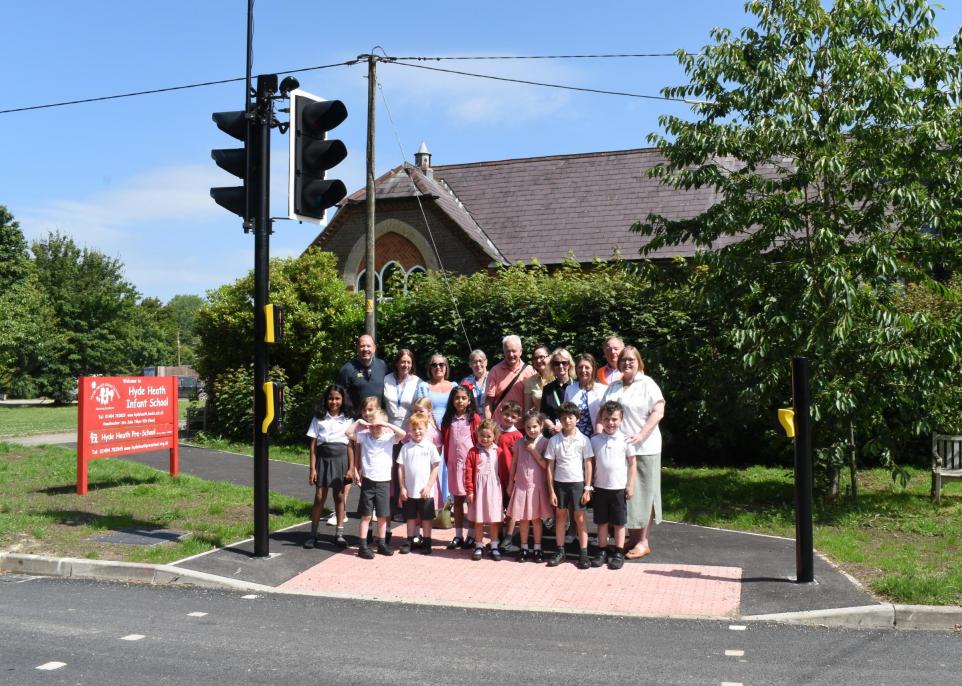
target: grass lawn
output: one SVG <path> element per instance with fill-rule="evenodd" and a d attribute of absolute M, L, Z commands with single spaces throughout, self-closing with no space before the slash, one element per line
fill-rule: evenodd
<path fill-rule="evenodd" d="M 78 410 L 77 405 L 66 405 L 62 406 L 48 405 L 35 405 L 13 406 L 0 406 L 0 437 L 9 436 L 25 436 L 49 433 L 58 433 L 76 431 Z M 178 401 L 180 419 L 186 418 L 188 400 L 182 399 Z"/>
<path fill-rule="evenodd" d="M 815 503 L 814 543 L 816 548 L 880 597 L 895 602 L 911 604 L 962 605 L 962 483 L 949 484 L 944 488 L 941 505 L 935 505 L 929 497 L 930 472 L 920 469 L 910 469 L 912 477 L 906 489 L 894 483 L 886 470 L 867 470 L 860 472 L 860 504 L 857 509 L 846 503 Z M 662 476 L 664 518 L 702 525 L 794 537 L 794 502 L 792 470 L 755 467 L 746 469 L 696 468 L 665 468 Z"/>
<path fill-rule="evenodd" d="M 249 537 L 253 534 L 252 489 L 227 483 L 206 481 L 185 474 L 174 478 L 148 467 L 119 459 L 93 460 L 89 467 L 89 490 L 86 496 L 76 495 L 76 456 L 73 450 L 54 446 L 22 447 L 0 442 L 0 548 L 5 551 L 71 557 L 166 563 Z M 115 529 L 133 526 L 167 528 L 190 533 L 180 541 L 141 546 L 102 543 L 92 540 Z M 269 530 L 274 531 L 309 519 L 310 504 L 271 492 Z"/>
<path fill-rule="evenodd" d="M 199 432 L 187 440 L 181 442 L 207 448 L 251 456 L 253 455 L 253 445 L 249 442 L 244 443 L 225 439 Z M 307 465 L 309 461 L 309 449 L 306 443 L 300 446 L 273 444 L 269 445 L 269 459 Z"/>

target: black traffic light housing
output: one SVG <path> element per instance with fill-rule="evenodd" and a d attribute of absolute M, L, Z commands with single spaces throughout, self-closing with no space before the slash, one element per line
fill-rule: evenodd
<path fill-rule="evenodd" d="M 327 172 L 346 158 L 348 151 L 341 140 L 327 138 L 327 133 L 339 125 L 347 118 L 347 109 L 340 100 L 325 100 L 307 92 L 296 89 L 290 92 L 290 149 L 289 172 L 289 215 L 292 219 L 323 223 L 326 209 L 335 205 L 348 194 L 344 183 L 336 179 L 327 179 Z"/>
<path fill-rule="evenodd" d="M 211 155 L 217 166 L 240 178 L 244 185 L 228 187 L 215 187 L 210 189 L 210 195 L 217 204 L 238 215 L 245 221 L 245 227 L 249 228 L 256 214 L 256 195 L 254 188 L 259 168 L 257 140 L 259 136 L 259 127 L 253 125 L 244 111 L 214 112 L 212 118 L 220 130 L 243 142 L 245 147 L 241 148 L 221 149 L 212 150 Z"/>

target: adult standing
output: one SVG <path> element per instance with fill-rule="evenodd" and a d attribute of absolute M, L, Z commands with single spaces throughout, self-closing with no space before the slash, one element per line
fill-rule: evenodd
<path fill-rule="evenodd" d="M 471 389 L 473 394 L 477 409 L 482 412 L 485 404 L 486 390 L 489 375 L 488 370 L 488 361 L 485 353 L 479 349 L 471 351 L 469 358 L 469 365 L 473 372 L 462 380 L 461 384 Z"/>
<path fill-rule="evenodd" d="M 384 360 L 376 357 L 376 345 L 374 339 L 368 334 L 362 334 L 357 340 L 357 354 L 355 358 L 343 365 L 338 374 L 336 383 L 347 389 L 355 413 L 360 413 L 362 398 L 376 396 L 384 407 L 384 381 L 388 371 L 387 365 Z"/>
<path fill-rule="evenodd" d="M 406 423 L 419 387 L 423 383 L 415 372 L 414 354 L 408 349 L 402 348 L 394 359 L 394 371 L 385 376 L 383 390 L 384 406 L 390 423 L 400 428 L 406 428 Z M 396 459 L 402 446 L 400 442 L 394 445 L 392 465 L 391 498 L 391 516 L 396 521 L 401 521 L 401 507 L 397 497 L 400 492 Z"/>
<path fill-rule="evenodd" d="M 603 349 L 607 364 L 598 369 L 597 374 L 597 379 L 601 384 L 610 385 L 621 376 L 618 368 L 620 355 L 625 346 L 621 338 L 614 336 L 610 336 L 605 342 Z"/>
<path fill-rule="evenodd" d="M 520 337 L 516 335 L 506 335 L 502 341 L 502 346 L 504 359 L 493 367 L 490 371 L 486 392 L 486 402 L 484 410 L 485 418 L 493 419 L 500 426 L 503 422 L 501 409 L 505 401 L 512 400 L 518 403 L 519 407 L 523 407 L 523 391 L 525 381 L 536 373 L 534 369 L 522 360 L 522 345 Z"/>
<path fill-rule="evenodd" d="M 423 382 L 415 373 L 414 355 L 409 349 L 403 348 L 398 353 L 394 361 L 394 371 L 385 376 L 383 388 L 384 406 L 390 423 L 403 428 L 412 408 L 413 403 Z"/>
<path fill-rule="evenodd" d="M 533 350 L 531 365 L 535 372 L 524 384 L 524 401 L 522 405 L 524 416 L 529 411 L 533 409 L 540 411 L 543 387 L 555 379 L 549 363 L 550 352 L 547 346 L 540 345 Z"/>
<path fill-rule="evenodd" d="M 634 494 L 628 502 L 629 549 L 626 554 L 626 559 L 638 559 L 650 554 L 649 535 L 651 526 L 661 522 L 662 514 L 661 489 L 661 459 L 662 441 L 658 425 L 664 414 L 665 401 L 660 389 L 652 379 L 644 373 L 644 363 L 638 350 L 632 346 L 626 346 L 620 353 L 618 365 L 622 377 L 610 385 L 604 397 L 604 401 L 613 400 L 620 402 L 624 409 L 623 420 L 621 427 L 636 455 L 637 482 Z"/>
<path fill-rule="evenodd" d="M 448 379 L 449 369 L 447 360 L 444 355 L 436 353 L 429 359 L 428 365 L 427 378 L 420 386 L 417 392 L 416 398 L 427 397 L 431 400 L 436 428 L 440 430 L 450 394 L 455 385 Z M 442 455 L 437 482 L 440 489 L 440 499 L 443 504 L 449 496 L 448 481 L 448 474 L 446 462 L 446 455 Z"/>
<path fill-rule="evenodd" d="M 588 353 L 584 353 L 575 357 L 575 364 L 574 369 L 576 382 L 569 385 L 565 392 L 565 402 L 572 402 L 579 407 L 580 412 L 577 427 L 586 437 L 590 438 L 595 432 L 598 412 L 602 404 L 602 399 L 608 386 L 595 380 L 597 364 L 594 357 Z"/>
<path fill-rule="evenodd" d="M 416 395 L 416 399 L 425 396 L 429 397 L 432 403 L 436 426 L 440 429 L 447 404 L 449 395 L 455 385 L 448 378 L 449 369 L 447 359 L 443 355 L 436 353 L 430 358 L 428 365 L 427 379 L 421 384 Z"/>
<path fill-rule="evenodd" d="M 550 365 L 555 379 L 544 386 L 541 401 L 540 410 L 548 420 L 545 424 L 546 431 L 552 436 L 562 430 L 559 422 L 559 410 L 565 399 L 566 392 L 572 381 L 574 374 L 574 362 L 570 353 L 565 348 L 557 348 L 551 353 Z"/>

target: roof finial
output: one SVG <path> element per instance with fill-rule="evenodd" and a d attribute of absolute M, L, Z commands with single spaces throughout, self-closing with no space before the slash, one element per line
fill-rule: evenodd
<path fill-rule="evenodd" d="M 429 177 L 433 177 L 431 169 L 431 154 L 428 150 L 426 144 L 423 140 L 414 156 L 415 164 L 423 174 Z"/>

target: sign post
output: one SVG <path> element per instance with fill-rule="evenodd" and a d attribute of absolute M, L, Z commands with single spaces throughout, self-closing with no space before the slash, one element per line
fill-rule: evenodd
<path fill-rule="evenodd" d="M 178 475 L 178 377 L 80 377 L 78 388 L 77 493 L 84 496 L 88 489 L 88 466 L 90 460 L 164 449 L 169 450 L 169 471 L 172 477 Z"/>

